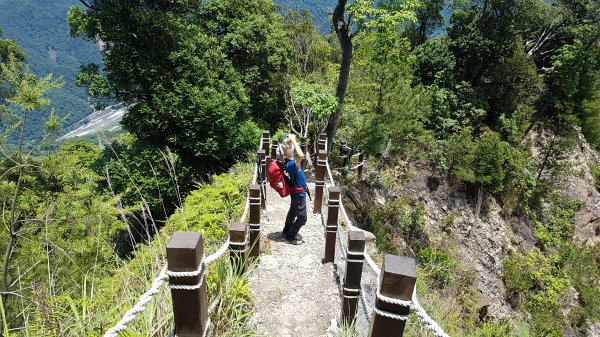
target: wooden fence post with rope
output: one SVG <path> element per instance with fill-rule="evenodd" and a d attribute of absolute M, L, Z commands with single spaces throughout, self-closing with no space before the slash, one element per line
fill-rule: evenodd
<path fill-rule="evenodd" d="M 354 321 L 357 311 L 359 298 L 361 290 L 361 281 L 363 266 L 365 243 L 365 236 L 363 231 L 350 231 L 348 234 L 348 242 L 346 254 L 346 266 L 343 284 L 342 313 L 342 321 L 345 321 L 349 326 Z"/>
<path fill-rule="evenodd" d="M 258 258 L 260 254 L 260 230 L 261 226 L 260 222 L 261 200 L 261 189 L 260 185 L 252 184 L 249 188 L 249 216 L 250 238 L 250 250 L 249 255 L 253 258 Z"/>
<path fill-rule="evenodd" d="M 208 314 L 207 291 L 203 258 L 203 238 L 200 232 L 175 232 L 166 246 L 167 254 L 168 271 L 173 307 L 175 334 L 179 337 L 202 337 L 208 328 Z"/>
<path fill-rule="evenodd" d="M 279 144 L 277 139 L 273 139 L 272 142 L 271 147 L 271 151 L 270 155 L 272 160 L 276 160 L 277 159 L 276 154 L 277 149 L 279 145 Z"/>
<path fill-rule="evenodd" d="M 327 151 L 327 134 L 325 133 L 320 133 L 318 136 L 317 151 L 321 151 L 322 150 Z"/>
<path fill-rule="evenodd" d="M 362 179 L 364 163 L 364 153 L 360 153 L 359 156 L 359 165 L 357 169 L 358 175 L 358 179 L 360 180 Z"/>
<path fill-rule="evenodd" d="M 270 156 L 270 132 L 267 130 L 263 130 L 262 137 L 263 137 L 261 143 L 261 149 L 265 151 L 265 181 L 269 183 L 269 176 L 267 172 L 271 159 L 275 157 Z"/>
<path fill-rule="evenodd" d="M 318 153 L 317 164 L 315 172 L 315 192 L 313 209 L 313 213 L 320 214 L 322 210 L 323 194 L 323 190 L 325 185 L 325 181 L 327 154 L 326 150 L 319 150 Z"/>
<path fill-rule="evenodd" d="M 248 236 L 248 224 L 241 222 L 233 222 L 230 226 L 229 232 L 230 240 L 229 248 L 231 264 L 235 272 L 241 274 L 245 271 L 246 267 L 246 263 L 248 242 L 247 240 Z"/>
<path fill-rule="evenodd" d="M 323 263 L 334 262 L 337 231 L 338 221 L 338 217 L 341 194 L 340 193 L 341 191 L 339 187 L 335 186 L 329 188 L 328 207 L 327 219 L 326 223 L 325 242 L 325 255 L 324 253 Z"/>
<path fill-rule="evenodd" d="M 306 137 L 301 137 L 300 140 L 300 145 L 301 149 L 305 155 L 306 157 L 307 153 L 307 141 Z M 304 158 L 301 163 L 301 166 L 302 170 L 306 170 L 306 166 L 307 160 L 308 159 Z"/>
<path fill-rule="evenodd" d="M 368 337 L 383 337 L 402 336 L 406 322 L 410 309 L 411 301 L 416 281 L 416 267 L 415 260 L 411 258 L 387 254 L 384 257 L 379 282 L 374 310 Z"/>
<path fill-rule="evenodd" d="M 261 208 L 264 209 L 266 208 L 266 168 L 266 150 L 262 149 L 258 151 L 259 162 L 260 168 L 260 173 L 258 178 L 260 183 L 261 189 Z"/>
<path fill-rule="evenodd" d="M 263 130 L 262 133 L 261 149 L 265 150 L 265 151 L 268 155 L 269 151 L 270 135 L 270 132 L 267 130 Z"/>

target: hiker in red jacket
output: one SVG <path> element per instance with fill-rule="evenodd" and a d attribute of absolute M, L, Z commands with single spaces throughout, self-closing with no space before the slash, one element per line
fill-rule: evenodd
<path fill-rule="evenodd" d="M 300 229 L 307 222 L 306 199 L 306 180 L 304 172 L 300 165 L 305 156 L 295 138 L 295 135 L 291 134 L 285 138 L 281 147 L 283 151 L 284 161 L 284 168 L 292 183 L 292 187 L 299 188 L 303 188 L 302 192 L 290 194 L 291 202 L 282 234 L 289 243 L 296 245 L 304 243 L 302 237 L 298 233 Z M 294 158 L 294 149 L 297 155 Z"/>

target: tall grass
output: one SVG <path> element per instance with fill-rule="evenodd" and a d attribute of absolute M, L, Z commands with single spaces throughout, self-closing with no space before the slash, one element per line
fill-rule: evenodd
<path fill-rule="evenodd" d="M 2 325 L 3 337 L 9 337 L 9 332 L 8 323 L 7 321 L 3 303 L 2 296 L 0 296 L 0 313 L 2 320 Z"/>
<path fill-rule="evenodd" d="M 248 276 L 256 266 L 255 262 L 248 263 L 245 273 L 236 273 L 235 268 L 229 260 L 219 259 L 212 268 L 208 278 L 211 289 L 212 297 L 220 296 L 220 300 L 216 308 L 211 314 L 211 319 L 213 323 L 213 335 L 227 337 L 243 337 L 256 336 L 255 332 L 251 329 L 248 323 L 252 315 L 252 301 L 254 297 L 250 290 Z"/>

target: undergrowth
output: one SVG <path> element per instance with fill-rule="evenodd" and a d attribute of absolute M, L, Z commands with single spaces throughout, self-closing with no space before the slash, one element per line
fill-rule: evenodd
<path fill-rule="evenodd" d="M 537 240 L 536 246 L 531 251 L 513 254 L 504 261 L 503 270 L 506 288 L 510 292 L 511 303 L 517 311 L 526 315 L 528 323 L 534 336 L 563 336 L 566 328 L 570 327 L 577 336 L 586 336 L 589 323 L 600 321 L 600 289 L 596 281 L 600 279 L 600 270 L 597 260 L 600 255 L 600 245 L 591 246 L 578 246 L 572 242 L 576 211 L 581 207 L 580 203 L 555 195 L 553 202 L 549 207 L 549 214 L 536 222 L 534 233 Z M 572 301 L 576 298 L 577 302 Z"/>
<path fill-rule="evenodd" d="M 97 268 L 111 268 L 111 276 L 98 278 L 91 277 L 82 288 L 86 292 L 77 299 L 66 297 L 57 298 L 55 302 L 46 305 L 62 307 L 63 314 L 58 317 L 45 317 L 50 320 L 64 320 L 61 326 L 69 327 L 57 332 L 62 336 L 79 336 L 99 337 L 110 327 L 114 325 L 150 286 L 165 262 L 165 247 L 172 234 L 177 231 L 201 231 L 205 240 L 204 248 L 206 256 L 216 250 L 226 239 L 229 222 L 238 220 L 243 211 L 247 190 L 252 174 L 252 164 L 240 164 L 233 167 L 228 173 L 213 176 L 210 182 L 202 184 L 185 199 L 183 207 L 178 209 L 166 222 L 160 233 L 153 238 L 147 245 L 139 245 L 130 260 L 116 260 L 113 266 L 97 266 Z M 251 298 L 247 282 L 244 277 L 230 273 L 226 262 L 218 261 L 207 267 L 207 278 L 209 282 L 209 302 L 220 292 L 224 298 L 211 317 L 212 321 L 220 336 L 249 336 L 252 332 L 247 330 L 245 322 L 248 318 Z M 163 286 L 161 290 L 148 304 L 145 311 L 129 324 L 129 330 L 121 336 L 168 336 L 172 330 L 172 304 L 168 287 Z M 55 332 L 43 330 L 45 324 L 32 322 L 27 336 L 56 335 Z M 35 316 L 43 319 L 43 313 Z M 48 312 L 61 312 L 56 310 Z"/>

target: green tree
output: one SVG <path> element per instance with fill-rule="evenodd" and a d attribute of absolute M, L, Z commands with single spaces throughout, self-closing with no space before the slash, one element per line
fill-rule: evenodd
<path fill-rule="evenodd" d="M 319 84 L 313 84 L 300 81 L 294 83 L 287 96 L 288 104 L 288 108 L 286 116 L 291 130 L 302 137 L 307 137 L 310 129 L 311 135 L 315 136 L 323 130 L 326 124 L 327 118 L 334 112 L 337 107 L 337 101 L 327 86 Z"/>
<path fill-rule="evenodd" d="M 516 254 L 503 261 L 503 271 L 505 283 L 508 290 L 514 293 L 513 305 L 520 309 L 524 308 L 532 314 L 530 321 L 536 335 L 545 336 L 563 336 L 563 329 L 566 323 L 560 312 L 560 305 L 569 293 L 570 280 L 560 268 L 557 262 L 558 257 L 554 255 L 546 256 L 535 248 L 527 254 Z"/>
<path fill-rule="evenodd" d="M 17 43 L 12 40 L 8 39 L 2 38 L 3 32 L 0 26 L 0 62 L 5 64 L 9 62 L 10 58 L 13 57 L 16 61 L 21 62 L 25 61 L 26 57 L 24 53 Z"/>
<path fill-rule="evenodd" d="M 350 4 L 345 0 L 338 0 L 337 4 L 332 16 L 332 22 L 341 50 L 341 59 L 336 91 L 336 97 L 338 101 L 338 108 L 335 113 L 330 116 L 326 130 L 328 139 L 334 140 L 342 112 L 348 84 L 353 51 L 353 44 L 352 39 L 363 30 L 368 31 L 376 31 L 386 35 L 397 33 L 402 25 L 408 22 L 412 22 L 416 19 L 413 10 L 416 5 L 416 1 L 406 1 L 400 2 L 384 0 L 380 1 L 370 0 L 359 0 L 354 3 Z M 353 29 L 351 18 L 354 20 L 356 28 Z M 330 142 L 330 149 L 333 142 Z"/>
<path fill-rule="evenodd" d="M 9 191 L 4 200 L 5 204 L 3 222 L 7 232 L 3 232 L 6 243 L 2 265 L 2 294 L 4 306 L 8 306 L 7 300 L 9 292 L 9 270 L 14 250 L 17 246 L 18 233 L 25 224 L 24 220 L 31 214 L 33 204 L 24 202 L 28 197 L 25 186 L 31 173 L 35 166 L 31 164 L 30 152 L 24 146 L 25 136 L 24 134 L 28 119 L 31 114 L 39 113 L 41 109 L 47 107 L 50 103 L 49 99 L 44 96 L 48 91 L 62 86 L 62 81 L 54 79 L 49 75 L 41 79 L 32 74 L 11 54 L 7 63 L 0 63 L 0 75 L 3 81 L 10 89 L 11 94 L 2 104 L 0 109 L 8 115 L 10 121 L 4 133 L 4 137 L 13 132 L 18 133 L 18 142 L 14 151 L 2 151 L 5 161 L 3 174 L 10 175 L 11 179 L 5 191 Z M 51 118 L 47 123 L 48 132 L 56 131 L 58 122 L 56 115 L 52 113 Z"/>
<path fill-rule="evenodd" d="M 501 139 L 498 133 L 491 131 L 484 132 L 478 139 L 471 140 L 466 130 L 458 136 L 450 140 L 449 145 L 452 149 L 449 151 L 454 155 L 452 167 L 457 178 L 464 181 L 478 185 L 478 193 L 475 214 L 478 218 L 481 206 L 484 190 L 492 193 L 502 191 L 506 182 L 507 169 L 509 168 L 510 156 L 510 145 Z"/>
<path fill-rule="evenodd" d="M 210 0 L 202 2 L 197 19 L 200 29 L 210 37 L 215 39 L 228 60 L 240 75 L 241 81 L 246 89 L 249 99 L 249 109 L 252 116 L 261 124 L 269 125 L 274 129 L 283 119 L 283 113 L 285 109 L 284 94 L 288 84 L 285 78 L 287 72 L 291 49 L 286 43 L 284 25 L 280 16 L 274 13 L 276 8 L 272 0 L 256 0 L 252 1 L 236 0 Z"/>
<path fill-rule="evenodd" d="M 110 197 L 98 195 L 98 182 L 100 177 L 92 171 L 91 166 L 100 154 L 100 150 L 91 145 L 83 143 L 68 143 L 59 152 L 40 159 L 31 154 L 42 142 L 26 148 L 24 131 L 32 115 L 37 114 L 52 103 L 46 96 L 49 91 L 62 86 L 62 81 L 49 76 L 39 78 L 32 74 L 14 57 L 10 56 L 7 63 L 0 63 L 2 81 L 11 94 L 2 104 L 9 122 L 4 134 L 16 133 L 18 141 L 15 146 L 0 145 L 2 150 L 0 186 L 0 198 L 3 202 L 2 221 L 0 232 L 0 248 L 3 252 L 2 265 L 2 301 L 7 319 L 6 324 L 16 329 L 27 325 L 30 332 L 36 331 L 41 335 L 60 335 L 65 328 L 60 316 L 74 304 L 70 299 L 81 296 L 89 285 L 86 281 L 105 272 L 96 270 L 99 265 L 109 266 L 113 257 L 110 239 L 115 233 L 120 224 Z M 46 123 L 46 138 L 60 127 L 59 117 L 52 111 Z"/>
<path fill-rule="evenodd" d="M 418 46 L 424 43 L 427 39 L 428 35 L 432 33 L 437 28 L 441 27 L 444 23 L 444 18 L 441 12 L 444 8 L 445 2 L 444 0 L 429 0 L 425 1 L 421 1 L 415 11 L 416 17 L 416 23 L 409 23 L 406 28 L 406 32 L 413 46 Z"/>
<path fill-rule="evenodd" d="M 184 164 L 193 167 L 197 173 L 224 170 L 235 160 L 241 158 L 246 150 L 254 148 L 256 131 L 249 119 L 248 89 L 244 85 L 244 80 L 232 64 L 233 60 L 228 58 L 233 50 L 224 48 L 230 42 L 235 45 L 235 39 L 225 43 L 203 27 L 204 4 L 196 1 L 181 0 L 165 2 L 128 0 L 124 1 L 93 0 L 89 2 L 85 11 L 79 7 L 73 7 L 69 14 L 70 34 L 94 40 L 99 39 L 105 43 L 103 54 L 108 91 L 99 91 L 103 94 L 109 92 L 112 97 L 131 105 L 123 121 L 125 129 L 135 134 L 141 142 L 160 148 L 167 146 L 180 156 Z M 100 81 L 98 68 L 88 66 L 88 77 L 95 79 L 93 84 Z M 266 48 L 256 55 L 248 54 L 250 68 L 255 60 L 271 49 Z M 249 26 L 230 28 L 241 28 L 239 37 L 249 34 Z M 256 72 L 247 75 L 259 76 Z"/>
<path fill-rule="evenodd" d="M 328 71 L 331 66 L 331 61 L 332 47 L 324 36 L 322 36 L 315 26 L 313 19 L 306 9 L 300 12 L 294 10 L 286 12 L 283 16 L 284 24 L 284 30 L 286 34 L 286 40 L 292 49 L 292 54 L 288 71 L 292 78 L 305 79 L 311 82 L 329 81 L 328 75 Z"/>
<path fill-rule="evenodd" d="M 356 36 L 357 48 L 354 54 L 353 67 L 353 76 L 349 84 L 346 107 L 349 115 L 341 119 L 340 135 L 352 148 L 372 154 L 381 155 L 377 170 L 381 170 L 386 160 L 393 154 L 401 155 L 410 163 L 417 158 L 429 134 L 424 128 L 423 122 L 429 114 L 429 96 L 422 86 L 411 86 L 413 76 L 411 70 L 414 59 L 410 52 L 410 45 L 407 38 L 401 36 L 393 29 L 381 29 L 374 31 L 366 31 Z"/>
<path fill-rule="evenodd" d="M 2 29 L 0 26 L 0 64 L 9 65 L 9 63 L 14 63 L 19 64 L 25 61 L 26 58 L 24 53 L 21 49 L 18 44 L 11 40 L 2 38 Z M 4 113 L 8 111 L 6 105 L 6 99 L 14 95 L 15 88 L 12 86 L 2 74 L 2 68 L 0 68 L 0 113 Z"/>

